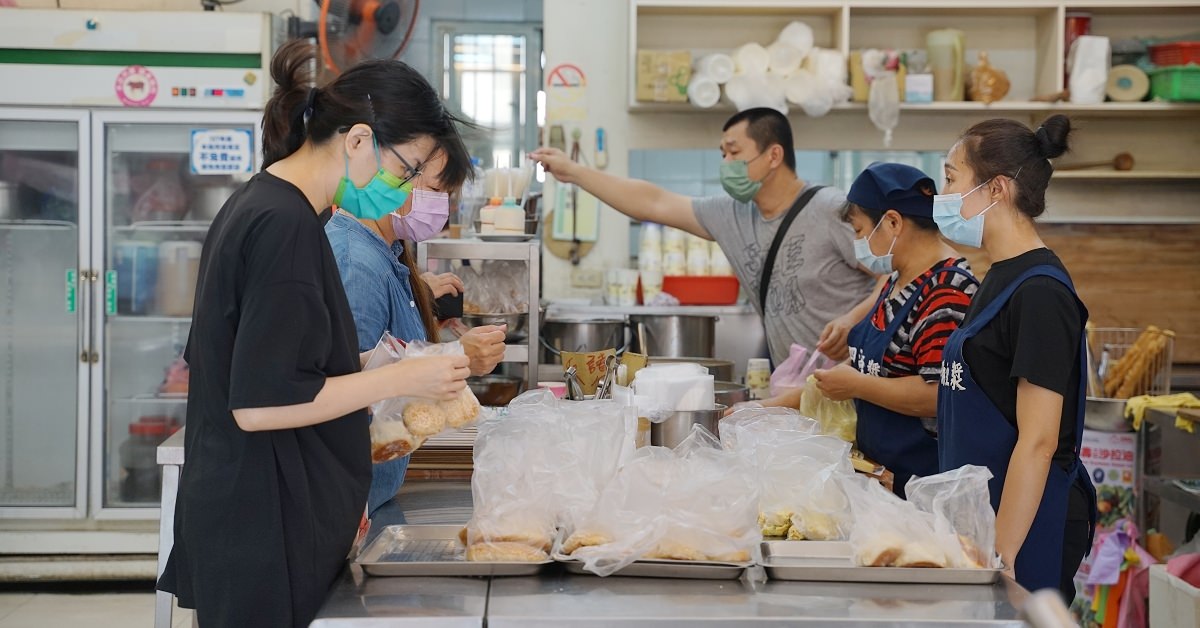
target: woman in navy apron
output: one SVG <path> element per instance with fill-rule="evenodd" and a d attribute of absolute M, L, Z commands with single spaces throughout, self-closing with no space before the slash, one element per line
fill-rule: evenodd
<path fill-rule="evenodd" d="M 1045 211 L 1045 191 L 1053 170 L 1050 160 L 1066 152 L 1070 123 L 1065 116 L 1055 115 L 1034 131 L 1013 120 L 990 120 L 970 128 L 947 154 L 945 192 L 934 201 L 934 218 L 944 236 L 961 245 L 983 248 L 993 262 L 964 322 L 945 345 L 938 408 L 940 469 L 949 470 L 968 464 L 987 466 L 994 475 L 989 485 L 992 506 L 997 510 L 996 548 L 1019 584 L 1030 590 L 1058 588 L 1068 604 L 1076 596 L 1072 578 L 1089 547 L 1095 522 L 1095 491 L 1078 456 L 1083 429 L 1085 389 L 1084 326 L 1088 316 L 1062 263 L 1038 236 L 1033 220 Z"/>
<path fill-rule="evenodd" d="M 871 272 L 889 277 L 875 297 L 868 314 L 852 328 L 848 336 L 850 363 L 815 373 L 819 388 L 833 400 L 854 399 L 858 415 L 857 447 L 869 458 L 886 466 L 895 473 L 894 491 L 902 497 L 908 478 L 938 473 L 937 440 L 931 429 L 935 423 L 942 345 L 964 316 L 977 283 L 965 260 L 941 239 L 931 216 L 935 182 L 922 171 L 907 165 L 875 162 L 859 175 L 849 190 L 845 218 L 856 230 L 855 252 L 859 262 Z"/>

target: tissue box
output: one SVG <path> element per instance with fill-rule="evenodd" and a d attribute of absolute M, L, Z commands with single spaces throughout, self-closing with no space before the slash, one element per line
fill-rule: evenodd
<path fill-rule="evenodd" d="M 687 51 L 673 51 L 639 50 L 637 54 L 637 66 L 636 97 L 637 101 L 660 102 L 688 102 L 687 87 L 691 77 L 692 55 Z"/>
<path fill-rule="evenodd" d="M 1164 564 L 1150 566 L 1150 586 L 1149 625 L 1159 628 L 1193 628 L 1200 625 L 1200 590 L 1184 581 L 1168 573 Z"/>
<path fill-rule="evenodd" d="M 933 74 L 909 74 L 905 84 L 905 101 L 911 103 L 931 103 L 933 100 Z"/>

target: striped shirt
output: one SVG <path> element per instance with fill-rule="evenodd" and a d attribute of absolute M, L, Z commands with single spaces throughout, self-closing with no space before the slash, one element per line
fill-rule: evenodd
<path fill-rule="evenodd" d="M 901 377 L 919 375 L 929 382 L 936 382 L 940 380 L 942 352 L 947 339 L 963 320 L 978 285 L 959 273 L 939 272 L 936 278 L 923 286 L 917 302 L 907 318 L 894 335 L 885 353 L 882 368 L 882 375 L 886 377 Z M 970 271 L 966 258 L 943 259 L 900 290 L 898 294 L 884 301 L 872 314 L 872 324 L 878 329 L 885 328 L 922 283 L 941 269 L 954 266 Z M 892 291 L 899 276 L 894 273 L 884 288 L 885 294 Z"/>

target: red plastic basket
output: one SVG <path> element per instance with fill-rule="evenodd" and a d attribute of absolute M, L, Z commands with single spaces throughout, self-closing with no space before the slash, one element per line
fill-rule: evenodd
<path fill-rule="evenodd" d="M 1150 57 L 1152 62 L 1157 66 L 1177 66 L 1191 64 L 1200 64 L 1200 41 L 1183 41 L 1149 46 Z"/>
<path fill-rule="evenodd" d="M 740 285 L 736 277 L 732 276 L 664 276 L 663 281 L 663 292 L 673 295 L 679 300 L 681 305 L 731 305 L 737 303 Z"/>

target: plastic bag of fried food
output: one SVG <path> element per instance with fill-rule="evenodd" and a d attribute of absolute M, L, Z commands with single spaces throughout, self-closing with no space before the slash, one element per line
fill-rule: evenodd
<path fill-rule="evenodd" d="M 677 448 L 645 447 L 637 450 L 605 488 L 592 511 L 573 528 L 565 530 L 558 553 L 583 562 L 586 570 L 601 576 L 610 575 L 639 559 L 729 562 L 747 562 L 752 560 L 761 538 L 756 522 L 758 497 L 753 480 L 753 471 L 734 452 L 723 450 L 715 437 L 700 426 L 693 426 L 693 432 Z"/>
<path fill-rule="evenodd" d="M 373 462 L 380 463 L 410 454 L 418 448 L 429 438 L 443 432 L 457 430 L 475 423 L 482 414 L 482 408 L 470 389 L 465 387 L 457 398 L 442 402 L 420 399 L 400 397 L 383 400 L 371 405 L 372 418 L 370 429 Z M 461 343 L 436 343 L 414 342 L 406 345 L 386 331 L 367 361 L 365 371 L 404 360 L 437 355 L 464 355 Z"/>

